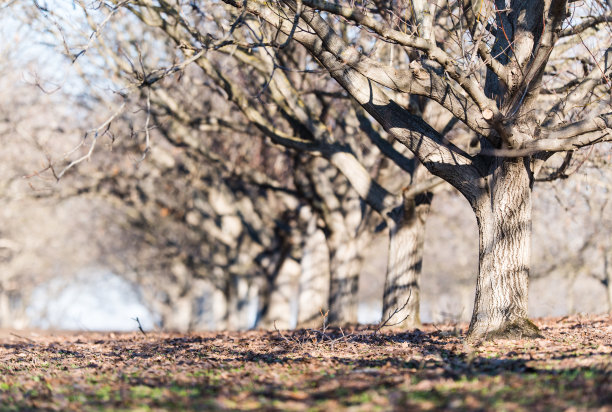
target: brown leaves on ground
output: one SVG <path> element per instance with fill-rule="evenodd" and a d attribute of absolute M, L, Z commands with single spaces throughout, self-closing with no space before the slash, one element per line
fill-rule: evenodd
<path fill-rule="evenodd" d="M 174 334 L 77 334 L 40 336 L 24 333 L 18 335 L 5 333 L 0 341 L 0 410 L 48 409 L 55 410 L 335 410 L 419 410 L 442 409 L 517 410 L 612 410 L 612 323 L 609 315 L 538 320 L 545 338 L 533 340 L 501 340 L 474 347 L 465 345 L 458 329 L 452 326 L 426 326 L 423 331 L 374 333 L 365 329 L 346 331 L 331 329 L 326 331 L 304 330 L 273 332 Z"/>

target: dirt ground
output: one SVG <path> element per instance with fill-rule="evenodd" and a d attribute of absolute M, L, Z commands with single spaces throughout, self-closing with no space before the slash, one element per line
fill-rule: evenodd
<path fill-rule="evenodd" d="M 378 333 L 363 327 L 353 330 L 326 329 L 264 332 L 175 334 L 155 333 L 141 334 L 89 333 L 43 334 L 3 331 L 0 335 L 0 410 L 262 410 L 433 410 L 444 409 L 473 410 L 591 410 L 612 411 L 612 321 L 609 315 L 535 320 L 545 335 L 544 340 L 500 340 L 467 347 L 462 340 L 466 325 L 429 325 L 413 332 L 383 331 Z"/>

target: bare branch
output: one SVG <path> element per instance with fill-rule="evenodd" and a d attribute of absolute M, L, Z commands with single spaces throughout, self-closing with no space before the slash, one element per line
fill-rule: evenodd
<path fill-rule="evenodd" d="M 107 130 L 110 125 L 118 116 L 122 114 L 125 109 L 127 104 L 125 100 L 116 111 L 100 125 L 97 128 L 89 130 L 79 145 L 68 154 L 77 150 L 85 143 L 87 136 L 93 134 L 92 141 L 86 154 L 79 158 L 72 161 L 56 175 L 57 181 L 61 179 L 67 171 L 86 160 L 90 160 L 100 135 L 105 129 Z"/>
<path fill-rule="evenodd" d="M 560 37 L 567 37 L 577 35 L 582 33 L 591 28 L 595 28 L 601 24 L 606 23 L 612 22 L 612 11 L 607 11 L 606 13 L 596 16 L 590 16 L 583 19 L 580 23 L 575 25 L 571 25 L 565 29 L 560 33 Z"/>

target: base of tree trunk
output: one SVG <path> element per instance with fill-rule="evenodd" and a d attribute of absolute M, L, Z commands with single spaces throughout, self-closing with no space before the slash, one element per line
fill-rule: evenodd
<path fill-rule="evenodd" d="M 423 324 L 419 321 L 411 321 L 407 320 L 403 322 L 396 324 L 392 320 L 388 322 L 388 325 L 384 325 L 384 330 L 387 330 L 396 332 L 400 332 L 414 331 L 415 329 L 419 329 L 423 327 Z"/>
<path fill-rule="evenodd" d="M 513 321 L 506 323 L 498 329 L 492 330 L 487 328 L 470 326 L 466 339 L 469 342 L 499 339 L 529 339 L 542 338 L 543 336 L 537 326 L 527 318 L 520 318 Z"/>
<path fill-rule="evenodd" d="M 423 325 L 420 319 L 414 319 L 408 318 L 403 322 L 397 325 L 400 329 L 401 328 L 405 330 L 412 330 L 417 329 L 423 327 Z"/>

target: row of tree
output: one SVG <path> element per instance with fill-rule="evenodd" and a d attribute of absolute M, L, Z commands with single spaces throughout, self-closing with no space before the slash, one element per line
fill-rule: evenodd
<path fill-rule="evenodd" d="M 105 245 L 104 262 L 141 287 L 145 300 L 162 316 L 165 327 L 181 330 L 207 326 L 248 328 L 254 301 L 259 326 L 291 326 L 291 301 L 297 309 L 299 326 L 318 322 L 325 311 L 333 325 L 357 322 L 357 287 L 363 253 L 376 231 L 387 230 L 389 242 L 382 320 L 389 325 L 412 327 L 419 324 L 419 278 L 423 259 L 425 223 L 435 192 L 453 187 L 469 202 L 477 221 L 479 237 L 479 269 L 474 310 L 468 334 L 471 339 L 499 336 L 538 336 L 539 330 L 527 319 L 527 291 L 530 265 L 532 189 L 535 181 L 561 179 L 588 156 L 575 150 L 610 140 L 610 67 L 608 60 L 610 5 L 595 1 L 579 7 L 562 1 L 534 2 L 371 2 L 357 3 L 305 1 L 203 3 L 132 0 L 89 5 L 76 0 L 76 11 L 36 3 L 36 18 L 56 34 L 68 57 L 86 81 L 109 84 L 116 91 L 110 116 L 99 121 L 65 165 L 51 159 L 43 174 L 62 179 L 65 172 L 91 158 L 102 140 L 114 149 L 100 156 L 72 182 L 68 174 L 60 198 L 86 194 L 108 200 L 121 212 L 113 224 L 116 241 Z M 90 112 L 108 98 L 108 92 L 94 93 L 92 86 L 80 105 Z M 608 145 L 587 154 L 605 168 Z M 208 313 L 206 321 L 193 314 Z M 299 277 L 299 299 L 294 286 Z"/>

